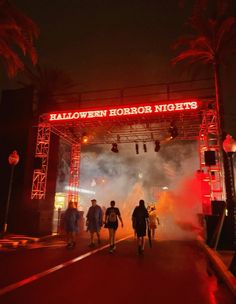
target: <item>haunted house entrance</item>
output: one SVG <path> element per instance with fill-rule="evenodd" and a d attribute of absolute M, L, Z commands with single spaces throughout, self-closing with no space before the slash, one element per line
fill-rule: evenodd
<path fill-rule="evenodd" d="M 39 119 L 35 154 L 35 158 L 40 165 L 34 169 L 31 196 L 31 200 L 47 200 L 47 190 L 50 142 L 52 133 L 71 146 L 70 167 L 70 175 L 68 189 L 68 199 L 77 201 L 78 195 L 77 189 L 80 183 L 80 169 L 81 147 L 86 140 L 91 144 L 110 144 L 115 150 L 118 144 L 126 143 L 143 144 L 153 141 L 157 146 L 171 140 L 185 141 L 196 140 L 199 144 L 199 172 L 202 179 L 210 185 L 209 193 L 202 192 L 203 213 L 210 213 L 210 200 L 222 200 L 223 192 L 222 163 L 220 155 L 218 121 L 215 105 L 215 100 L 212 96 L 212 87 L 208 85 L 210 80 L 203 80 L 198 82 L 184 83 L 159 84 L 114 90 L 94 92 L 86 92 L 80 95 L 78 101 L 70 105 L 59 105 L 61 110 L 42 114 Z"/>

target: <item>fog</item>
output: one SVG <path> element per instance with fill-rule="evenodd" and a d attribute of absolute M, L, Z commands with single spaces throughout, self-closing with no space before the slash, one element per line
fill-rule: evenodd
<path fill-rule="evenodd" d="M 115 200 L 117 206 L 120 210 L 125 223 L 126 229 L 131 229 L 131 218 L 134 207 L 137 205 L 140 199 L 144 199 L 146 205 L 153 204 L 156 208 L 160 222 L 157 231 L 158 239 L 189 239 L 201 237 L 203 236 L 202 228 L 199 224 L 198 214 L 202 212 L 200 197 L 200 184 L 196 177 L 196 172 L 199 168 L 198 150 L 198 146 L 197 142 L 189 142 L 171 141 L 166 143 L 161 148 L 159 152 L 154 152 L 154 143 L 147 143 L 147 153 L 143 149 L 143 144 L 139 144 L 139 154 L 136 154 L 135 144 L 118 144 L 118 153 L 111 152 L 111 145 L 90 145 L 82 147 L 80 171 L 80 188 L 92 191 L 96 194 L 80 194 L 79 208 L 86 213 L 90 205 L 90 198 L 96 198 L 99 205 L 104 209 L 108 207 L 111 200 Z M 57 186 L 58 191 L 63 191 L 63 187 L 68 186 L 69 170 L 69 150 L 64 146 L 62 154 L 62 160 L 63 166 L 61 166 Z"/>

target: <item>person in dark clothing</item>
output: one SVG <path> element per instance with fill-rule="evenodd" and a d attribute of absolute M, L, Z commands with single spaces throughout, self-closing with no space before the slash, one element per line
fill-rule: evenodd
<path fill-rule="evenodd" d="M 103 222 L 103 215 L 101 207 L 98 205 L 96 199 L 92 199 L 91 201 L 92 205 L 89 209 L 86 218 L 87 216 L 86 226 L 87 224 L 87 229 L 90 233 L 90 247 L 94 247 L 95 246 L 94 239 L 94 234 L 96 233 L 98 241 L 98 245 L 99 244 L 101 243 L 100 236 L 100 230 L 102 226 Z"/>
<path fill-rule="evenodd" d="M 116 207 L 115 206 L 115 201 L 111 201 L 110 204 L 111 207 L 110 207 L 106 209 L 105 218 L 105 227 L 109 229 L 109 233 L 110 253 L 111 253 L 116 249 L 115 242 L 115 234 L 118 227 L 118 217 L 119 219 L 123 228 L 123 223 L 119 209 Z"/>
<path fill-rule="evenodd" d="M 76 236 L 77 231 L 78 233 L 78 227 L 79 213 L 76 207 L 76 203 L 72 201 L 69 201 L 67 210 L 65 212 L 64 218 L 65 230 L 67 237 L 67 246 L 68 248 L 72 248 L 75 247 L 76 241 L 75 242 Z"/>
<path fill-rule="evenodd" d="M 136 206 L 133 212 L 132 217 L 133 228 L 134 228 L 137 238 L 138 254 L 141 255 L 143 254 L 144 250 L 145 242 L 146 230 L 148 222 L 149 215 L 147 209 L 146 209 L 144 200 L 140 200 L 139 202 L 139 206 Z"/>

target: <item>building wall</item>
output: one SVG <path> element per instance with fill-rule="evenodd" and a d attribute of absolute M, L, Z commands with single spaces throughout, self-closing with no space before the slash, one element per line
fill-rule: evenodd
<path fill-rule="evenodd" d="M 0 187 L 0 230 L 3 230 L 4 219 L 10 179 L 11 168 L 8 162 L 8 156 L 13 150 L 17 150 L 21 159 L 14 169 L 14 173 L 10 201 L 8 220 L 8 231 L 15 233 L 24 233 L 30 235 L 43 235 L 51 233 L 52 229 L 52 221 L 57 171 L 58 147 L 58 138 L 52 134 L 49 158 L 48 175 L 47 191 L 45 200 L 31 200 L 32 175 L 35 164 L 34 156 L 36 143 L 37 129 L 37 117 L 33 116 L 32 108 L 33 98 L 33 89 L 29 87 L 24 89 L 10 90 L 3 91 L 0 106 L 0 178 L 1 182 Z"/>
<path fill-rule="evenodd" d="M 10 201 L 8 222 L 9 224 L 9 231 L 13 231 L 18 229 L 20 225 L 20 216 L 19 216 L 22 206 L 24 198 L 23 192 L 25 180 L 25 168 L 27 165 L 28 160 L 31 156 L 27 153 L 29 133 L 31 132 L 33 115 L 32 117 L 32 99 L 33 95 L 32 88 L 26 88 L 28 89 L 12 90 L 3 91 L 0 106 L 0 154 L 0 178 L 1 182 L 0 187 L 0 223 L 2 228 L 4 217 L 9 187 L 11 167 L 8 163 L 8 156 L 13 150 L 17 150 L 20 157 L 19 163 L 15 166 Z"/>

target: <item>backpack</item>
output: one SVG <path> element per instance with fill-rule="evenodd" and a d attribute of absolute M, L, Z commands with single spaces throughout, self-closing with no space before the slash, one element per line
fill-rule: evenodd
<path fill-rule="evenodd" d="M 139 206 L 135 208 L 133 216 L 133 221 L 134 221 L 133 225 L 141 225 L 145 224 L 146 221 L 145 216 L 145 209 L 141 208 Z"/>
<path fill-rule="evenodd" d="M 114 208 L 112 208 L 109 213 L 108 220 L 110 222 L 116 222 L 117 220 L 117 215 Z"/>

